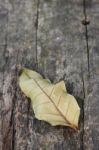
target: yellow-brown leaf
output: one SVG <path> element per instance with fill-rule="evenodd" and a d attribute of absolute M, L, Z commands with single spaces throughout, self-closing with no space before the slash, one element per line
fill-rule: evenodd
<path fill-rule="evenodd" d="M 19 78 L 19 84 L 21 89 L 27 97 L 31 98 L 32 103 L 32 107 L 34 111 L 35 115 L 35 116 L 37 119 L 46 121 L 52 125 L 54 126 L 59 125 L 69 126 L 70 127 L 76 129 L 78 128 L 78 124 L 80 112 L 80 109 L 75 99 L 72 95 L 68 94 L 66 90 L 64 81 L 62 81 L 56 84 L 52 84 L 49 80 L 43 79 L 43 77 L 38 73 L 34 71 L 24 68 L 23 67 L 22 73 Z"/>

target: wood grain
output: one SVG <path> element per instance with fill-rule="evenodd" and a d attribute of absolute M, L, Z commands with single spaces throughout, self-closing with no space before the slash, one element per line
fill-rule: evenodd
<path fill-rule="evenodd" d="M 88 45 L 87 48 L 89 52 L 89 75 L 86 82 L 87 91 L 84 108 L 85 117 L 84 118 L 84 149 L 98 150 L 99 148 L 99 116 L 98 118 L 99 110 L 98 106 L 99 102 L 99 81 L 99 45 L 98 47 L 99 39 L 99 8 L 99 4 L 98 0 L 94 0 L 92 1 L 88 1 L 85 3 L 86 8 L 86 12 L 87 20 L 91 21 L 89 25 L 87 25 L 87 37 L 88 35 L 87 41 Z"/>
<path fill-rule="evenodd" d="M 98 0 L 34 0 L 0 0 L 0 5 L 0 78 L 0 149 L 6 150 L 37 150 L 41 149 L 42 150 L 46 149 L 51 150 L 87 150 L 99 150 L 99 127 L 98 129 L 99 121 L 98 116 L 99 112 L 98 107 L 99 71 L 98 67 L 99 65 L 98 38 L 99 26 L 98 28 L 99 21 Z M 19 71 L 16 65 L 20 65 L 31 68 L 36 70 L 44 76 L 50 79 L 54 82 L 56 82 L 62 79 L 65 81 L 68 92 L 75 96 L 81 108 L 80 131 L 75 133 L 72 129 L 61 127 L 53 127 L 46 123 L 38 121 L 34 117 L 30 102 L 27 101 L 27 99 L 20 90 L 17 82 Z"/>

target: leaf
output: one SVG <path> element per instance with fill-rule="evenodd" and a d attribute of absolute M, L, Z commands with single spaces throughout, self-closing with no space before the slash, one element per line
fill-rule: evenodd
<path fill-rule="evenodd" d="M 22 72 L 19 78 L 19 84 L 21 89 L 27 97 L 31 98 L 32 103 L 32 107 L 34 111 L 35 115 L 35 116 L 38 120 L 42 120 L 46 121 L 52 125 L 54 126 L 59 125 L 69 126 L 70 127 L 76 129 L 78 128 L 78 124 L 80 112 L 80 109 L 75 99 L 72 95 L 68 94 L 66 90 L 64 81 L 62 81 L 56 84 L 52 84 L 49 80 L 43 79 L 43 77 L 38 73 L 34 71 L 24 68 L 23 68 Z"/>

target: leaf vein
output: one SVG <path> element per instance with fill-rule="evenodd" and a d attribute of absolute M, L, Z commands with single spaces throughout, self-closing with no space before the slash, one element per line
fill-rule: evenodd
<path fill-rule="evenodd" d="M 34 109 L 38 107 L 38 106 L 43 104 L 50 103 L 50 101 L 46 101 L 48 102 L 41 103 L 34 106 Z"/>
<path fill-rule="evenodd" d="M 73 119 L 73 123 L 74 123 L 76 115 L 78 111 L 78 109 L 75 114 Z"/>
<path fill-rule="evenodd" d="M 50 98 L 55 88 L 55 86 L 54 86 L 51 92 L 50 96 Z"/>
<path fill-rule="evenodd" d="M 69 106 L 71 102 L 72 101 L 69 101 L 67 111 L 66 112 L 66 116 L 67 116 L 69 108 Z"/>
<path fill-rule="evenodd" d="M 63 91 L 60 95 L 57 106 L 58 108 L 62 95 L 63 95 Z"/>
<path fill-rule="evenodd" d="M 34 97 L 35 100 L 39 95 L 43 94 L 43 91 L 41 92 Z M 47 86 L 43 88 L 43 90 L 48 87 L 50 86 Z"/>

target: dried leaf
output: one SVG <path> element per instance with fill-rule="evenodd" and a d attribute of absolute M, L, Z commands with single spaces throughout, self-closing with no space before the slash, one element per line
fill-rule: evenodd
<path fill-rule="evenodd" d="M 76 129 L 78 128 L 78 124 L 80 112 L 80 109 L 75 99 L 72 95 L 68 94 L 66 90 L 64 81 L 62 81 L 56 84 L 52 84 L 49 80 L 43 79 L 43 77 L 41 75 L 34 71 L 24 68 L 23 67 L 22 73 L 20 76 L 19 80 L 19 84 L 21 88 L 21 89 L 27 97 L 31 98 L 33 110 L 34 110 L 35 116 L 38 120 L 42 120 L 46 121 L 52 125 L 54 126 L 59 125 L 69 126 L 70 127 Z"/>

